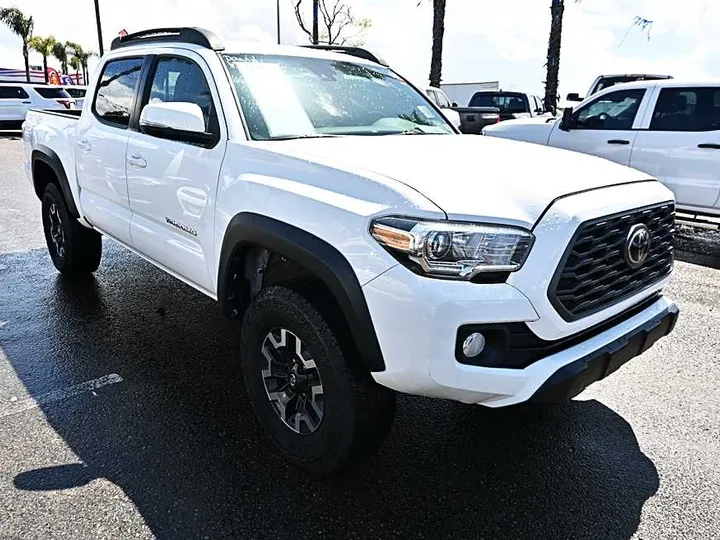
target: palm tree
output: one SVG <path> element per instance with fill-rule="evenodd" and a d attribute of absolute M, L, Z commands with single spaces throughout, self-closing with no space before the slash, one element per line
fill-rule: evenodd
<path fill-rule="evenodd" d="M 57 41 L 53 36 L 48 36 L 44 37 L 36 36 L 30 39 L 28 43 L 29 47 L 42 55 L 43 59 L 43 64 L 45 83 L 49 82 L 48 71 L 47 58 L 52 54 Z"/>
<path fill-rule="evenodd" d="M 82 65 L 78 57 L 74 55 L 70 57 L 69 62 L 70 66 L 75 70 L 76 80 L 76 84 L 79 84 L 79 71 L 82 67 Z"/>
<path fill-rule="evenodd" d="M 61 66 L 61 70 L 64 75 L 68 72 L 68 53 L 67 42 L 63 43 L 58 41 L 54 46 L 52 51 L 52 55 L 60 62 Z"/>
<path fill-rule="evenodd" d="M 548 47 L 547 60 L 547 75 L 545 85 L 545 96 L 544 100 L 546 108 L 554 111 L 557 106 L 561 44 L 563 17 L 565 7 L 564 0 L 552 0 L 551 7 L 551 27 Z M 575 0 L 576 4 L 582 0 Z"/>
<path fill-rule="evenodd" d="M 25 65 L 26 77 L 27 82 L 30 82 L 29 52 L 28 43 L 32 35 L 34 24 L 32 16 L 26 17 L 18 8 L 0 8 L 0 20 L 9 27 L 10 30 L 21 38 L 23 43 L 23 53 Z"/>
<path fill-rule="evenodd" d="M 90 51 L 86 52 L 78 43 L 68 41 L 66 44 L 66 48 L 70 51 L 71 55 L 70 64 L 76 72 L 76 83 L 79 83 L 79 71 L 82 70 L 83 83 L 86 84 L 88 76 L 87 69 L 88 58 L 94 55 L 94 53 Z"/>
<path fill-rule="evenodd" d="M 86 85 L 89 78 L 89 74 L 88 63 L 89 58 L 96 55 L 96 53 L 92 51 L 86 51 L 82 50 L 75 53 L 78 59 L 82 68 L 83 81 Z"/>
<path fill-rule="evenodd" d="M 445 26 L 446 0 L 433 0 L 433 33 L 432 54 L 430 72 L 430 85 L 436 87 L 440 86 L 442 75 L 442 61 L 443 45 Z"/>

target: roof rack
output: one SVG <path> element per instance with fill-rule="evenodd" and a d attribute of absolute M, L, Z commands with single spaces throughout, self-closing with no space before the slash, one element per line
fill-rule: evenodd
<path fill-rule="evenodd" d="M 342 53 L 364 59 L 387 67 L 388 65 L 384 60 L 365 49 L 359 47 L 331 45 L 303 45 L 303 47 Z"/>
<path fill-rule="evenodd" d="M 193 44 L 217 51 L 224 51 L 224 46 L 220 39 L 213 33 L 204 29 L 193 27 L 176 27 L 172 28 L 162 28 L 150 29 L 118 37 L 113 40 L 111 46 L 111 51 L 123 47 L 147 43 L 186 43 Z"/>

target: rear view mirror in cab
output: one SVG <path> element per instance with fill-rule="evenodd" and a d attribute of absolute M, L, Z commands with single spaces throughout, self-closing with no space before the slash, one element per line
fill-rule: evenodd
<path fill-rule="evenodd" d="M 580 102 L 584 99 L 580 97 L 578 93 L 569 93 L 567 96 L 567 101 L 569 101 Z"/>
<path fill-rule="evenodd" d="M 155 137 L 190 143 L 207 144 L 213 143 L 215 138 L 213 134 L 205 132 L 205 119 L 201 109 L 196 103 L 182 102 L 167 102 L 165 103 L 150 103 L 143 108 L 140 119 L 140 128 L 142 132 Z"/>

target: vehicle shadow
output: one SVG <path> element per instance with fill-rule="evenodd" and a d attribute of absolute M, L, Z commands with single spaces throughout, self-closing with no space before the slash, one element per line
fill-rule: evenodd
<path fill-rule="evenodd" d="M 700 265 L 716 269 L 720 269 L 720 230 L 709 230 L 697 227 L 693 227 L 688 225 L 679 225 L 674 240 L 676 252 L 676 258 L 681 261 Z"/>
<path fill-rule="evenodd" d="M 401 397 L 396 422 L 387 443 L 369 463 L 335 478 L 317 479 L 287 466 L 264 439 L 247 402 L 238 365 L 238 327 L 222 318 L 213 302 L 133 256 L 107 243 L 98 277 L 75 283 L 55 275 L 43 251 L 0 255 L 0 278 L 9 286 L 0 297 L 0 316 L 9 323 L 0 332 L 0 346 L 32 396 L 47 392 L 53 380 L 81 382 L 111 373 L 121 374 L 124 382 L 66 400 L 41 405 L 48 422 L 83 462 L 24 471 L 15 477 L 14 488 L 32 496 L 32 492 L 69 489 L 105 477 L 122 488 L 157 539 L 205 538 L 574 538 L 629 539 L 638 528 L 642 506 L 660 487 L 655 465 L 641 450 L 631 427 L 623 418 L 598 401 L 577 401 L 554 407 L 494 411 L 435 400 Z"/>

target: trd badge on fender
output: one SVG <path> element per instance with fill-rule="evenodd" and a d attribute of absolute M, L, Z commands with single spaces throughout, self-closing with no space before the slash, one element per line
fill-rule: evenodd
<path fill-rule="evenodd" d="M 634 269 L 638 268 L 644 264 L 648 257 L 651 244 L 651 236 L 650 231 L 646 225 L 642 224 L 636 224 L 629 231 L 625 246 L 625 258 L 629 266 Z"/>

